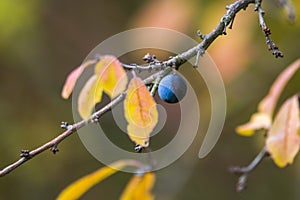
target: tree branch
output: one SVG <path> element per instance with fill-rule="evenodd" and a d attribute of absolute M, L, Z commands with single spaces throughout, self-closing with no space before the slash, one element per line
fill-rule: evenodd
<path fill-rule="evenodd" d="M 154 58 L 153 62 L 143 66 L 122 64 L 124 68 L 131 69 L 142 70 L 146 70 L 157 69 L 162 70 L 144 80 L 145 83 L 153 83 L 157 78 L 167 74 L 174 68 L 177 69 L 188 60 L 195 56 L 199 57 L 203 55 L 205 51 L 211 44 L 216 38 L 222 35 L 226 35 L 226 28 L 228 25 L 232 26 L 233 20 L 237 13 L 241 10 L 247 8 L 249 4 L 254 4 L 257 0 L 238 0 L 227 7 L 227 12 L 221 19 L 218 25 L 209 33 L 201 37 L 202 41 L 194 47 L 184 52 L 173 57 L 166 61 L 160 62 Z M 99 117 L 108 111 L 124 99 L 126 92 L 125 92 L 120 95 L 114 99 L 108 104 L 99 110 L 94 113 L 88 120 L 83 120 L 79 122 L 72 125 L 63 125 L 63 127 L 68 129 L 52 140 L 34 150 L 30 151 L 26 150 L 22 151 L 20 159 L 10 165 L 6 167 L 0 171 L 0 177 L 1 177 L 9 173 L 24 163 L 32 158 L 50 148 L 53 153 L 58 152 L 57 145 L 66 138 L 71 135 L 79 129 L 85 126 L 90 123 L 97 122 L 99 119 Z"/>
<path fill-rule="evenodd" d="M 238 183 L 237 183 L 236 187 L 236 191 L 239 192 L 243 191 L 246 187 L 248 177 L 249 173 L 250 173 L 261 163 L 263 159 L 267 157 L 269 154 L 266 147 L 264 147 L 251 163 L 248 166 L 244 167 L 240 167 L 236 166 L 229 168 L 229 171 L 235 174 L 239 175 Z"/>
<path fill-rule="evenodd" d="M 94 113 L 89 119 L 81 121 L 72 125 L 69 125 L 64 122 L 62 123 L 62 127 L 68 129 L 55 138 L 39 147 L 31 151 L 26 150 L 22 150 L 20 155 L 21 157 L 19 160 L 12 164 L 6 167 L 0 171 L 0 177 L 1 177 L 9 173 L 24 163 L 32 158 L 48 149 L 49 149 L 55 154 L 58 150 L 56 146 L 66 138 L 71 135 L 79 129 L 85 126 L 90 123 L 93 123 L 98 122 L 99 118 L 105 113 L 110 110 L 119 103 L 125 98 L 126 91 L 125 91 L 105 106 L 99 110 Z M 152 82 L 159 77 L 163 76 L 171 72 L 172 70 L 171 68 L 167 68 L 162 71 L 158 72 L 147 78 L 144 81 L 145 84 L 148 84 Z"/>
<path fill-rule="evenodd" d="M 266 40 L 266 44 L 267 44 L 269 49 L 275 57 L 276 58 L 285 56 L 283 54 L 278 48 L 275 43 L 271 40 L 270 35 L 271 35 L 271 31 L 267 26 L 265 22 L 264 17 L 265 12 L 262 10 L 261 5 L 261 1 L 263 0 L 256 0 L 255 11 L 257 11 L 258 12 L 259 20 L 260 25 L 263 32 L 265 36 Z"/>
<path fill-rule="evenodd" d="M 188 60 L 197 55 L 200 56 L 204 55 L 205 51 L 217 37 L 222 35 L 226 35 L 226 27 L 231 24 L 231 23 L 235 16 L 239 11 L 243 9 L 244 11 L 248 6 L 249 4 L 253 4 L 257 1 L 253 0 L 237 0 L 237 1 L 227 6 L 226 7 L 227 11 L 226 13 L 221 19 L 218 25 L 209 33 L 205 35 L 201 34 L 200 33 L 202 41 L 199 44 L 192 48 L 178 55 L 173 57 L 166 61 L 161 62 L 157 62 L 151 63 L 147 65 L 142 66 L 136 65 L 123 65 L 123 67 L 130 69 L 146 70 L 153 69 L 161 69 L 168 66 L 178 68 Z M 197 31 L 199 36 L 200 31 Z"/>

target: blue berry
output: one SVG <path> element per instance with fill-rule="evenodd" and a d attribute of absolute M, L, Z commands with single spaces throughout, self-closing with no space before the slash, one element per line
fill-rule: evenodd
<path fill-rule="evenodd" d="M 158 94 L 161 99 L 166 102 L 171 103 L 176 103 L 183 99 L 186 93 L 187 89 L 186 81 L 179 75 L 177 74 L 171 74 L 166 76 L 161 80 L 161 81 L 158 87 Z"/>

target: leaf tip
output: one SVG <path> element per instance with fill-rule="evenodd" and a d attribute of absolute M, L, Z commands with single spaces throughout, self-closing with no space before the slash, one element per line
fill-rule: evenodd
<path fill-rule="evenodd" d="M 270 127 L 271 123 L 271 119 L 270 115 L 263 113 L 257 113 L 253 114 L 249 122 L 245 124 L 241 125 L 236 128 L 236 132 L 240 135 L 245 136 L 252 136 L 255 132 L 256 131 L 262 129 L 266 129 L 266 130 Z"/>

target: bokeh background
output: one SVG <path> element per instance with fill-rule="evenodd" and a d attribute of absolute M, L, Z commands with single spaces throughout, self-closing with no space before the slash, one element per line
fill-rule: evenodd
<path fill-rule="evenodd" d="M 105 1 L 101 0 L 71 1 L 46 0 L 42 1 L 34 0 L 0 0 L 0 131 L 0 168 L 18 159 L 21 149 L 32 149 L 55 137 L 62 131 L 59 126 L 61 121 L 72 122 L 72 102 L 63 100 L 60 96 L 62 86 L 68 73 L 82 62 L 85 57 L 95 46 L 108 37 L 130 28 L 153 26 L 169 28 L 185 33 L 199 41 L 196 35 L 197 28 L 204 33 L 210 32 L 217 24 L 225 11 L 225 6 L 230 1 L 218 0 L 213 1 L 203 0 L 131 0 L 127 1 L 115 0 Z M 263 136 L 257 135 L 251 138 L 246 138 L 236 135 L 234 130 L 236 126 L 247 121 L 256 108 L 258 102 L 263 98 L 274 79 L 286 66 L 299 57 L 300 36 L 300 20 L 293 24 L 289 23 L 284 13 L 278 9 L 272 1 L 266 1 L 262 4 L 266 12 L 266 20 L 272 31 L 272 37 L 286 56 L 282 59 L 275 59 L 267 49 L 263 35 L 258 24 L 257 14 L 253 12 L 253 6 L 237 14 L 232 31 L 228 29 L 228 35 L 218 38 L 207 51 L 219 67 L 225 82 L 228 101 L 227 117 L 224 130 L 218 143 L 208 157 L 200 160 L 197 155 L 201 142 L 196 141 L 182 157 L 172 165 L 157 172 L 157 181 L 154 192 L 157 199 L 272 199 L 299 199 L 300 170 L 300 159 L 296 159 L 294 164 L 283 169 L 277 168 L 272 161 L 267 159 L 251 174 L 247 190 L 240 194 L 235 192 L 236 177 L 228 172 L 228 166 L 248 164 L 263 146 Z M 0 199 L 54 199 L 64 187 L 78 178 L 99 168 L 103 165 L 90 155 L 80 141 L 76 133 L 59 145 L 60 152 L 54 156 L 49 150 L 31 160 L 7 176 L 0 178 Z M 117 199 L 131 175 L 121 172 L 92 188 L 82 199 Z M 300 73 L 297 73 L 288 85 L 279 102 L 300 90 Z M 198 97 L 205 103 L 209 97 L 206 91 Z M 109 126 L 114 127 L 109 115 L 102 120 Z M 300 10 L 300 3 L 295 0 L 296 10 Z M 140 62 L 142 57 L 130 57 Z M 123 140 L 127 137 L 117 137 L 113 140 Z M 162 59 L 168 59 L 162 54 L 157 56 Z"/>

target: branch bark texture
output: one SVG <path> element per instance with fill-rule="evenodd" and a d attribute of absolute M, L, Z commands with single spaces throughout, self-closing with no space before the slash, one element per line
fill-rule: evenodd
<path fill-rule="evenodd" d="M 123 67 L 129 69 L 160 69 L 162 70 L 144 80 L 145 83 L 153 83 L 158 77 L 169 73 L 173 67 L 177 69 L 188 60 L 197 55 L 197 59 L 204 54 L 206 49 L 215 41 L 215 39 L 222 35 L 226 35 L 226 31 L 227 27 L 231 28 L 234 19 L 237 13 L 247 8 L 249 4 L 253 4 L 256 3 L 256 0 L 238 0 L 233 3 L 227 6 L 226 7 L 227 11 L 220 20 L 216 27 L 209 33 L 200 37 L 202 40 L 199 44 L 190 49 L 167 60 L 162 62 L 156 61 L 145 66 L 129 65 L 123 63 Z M 65 131 L 50 141 L 31 151 L 26 150 L 22 150 L 20 159 L 10 165 L 9 165 L 0 171 L 0 177 L 4 176 L 34 157 L 38 155 L 48 149 L 49 149 L 55 154 L 58 150 L 57 145 L 75 132 L 79 129 L 91 123 L 98 121 L 100 116 L 101 116 L 123 100 L 125 96 L 126 92 L 124 92 L 114 99 L 108 104 L 99 110 L 94 113 L 88 120 L 83 120 L 79 122 L 72 125 L 68 125 L 64 124 Z"/>

